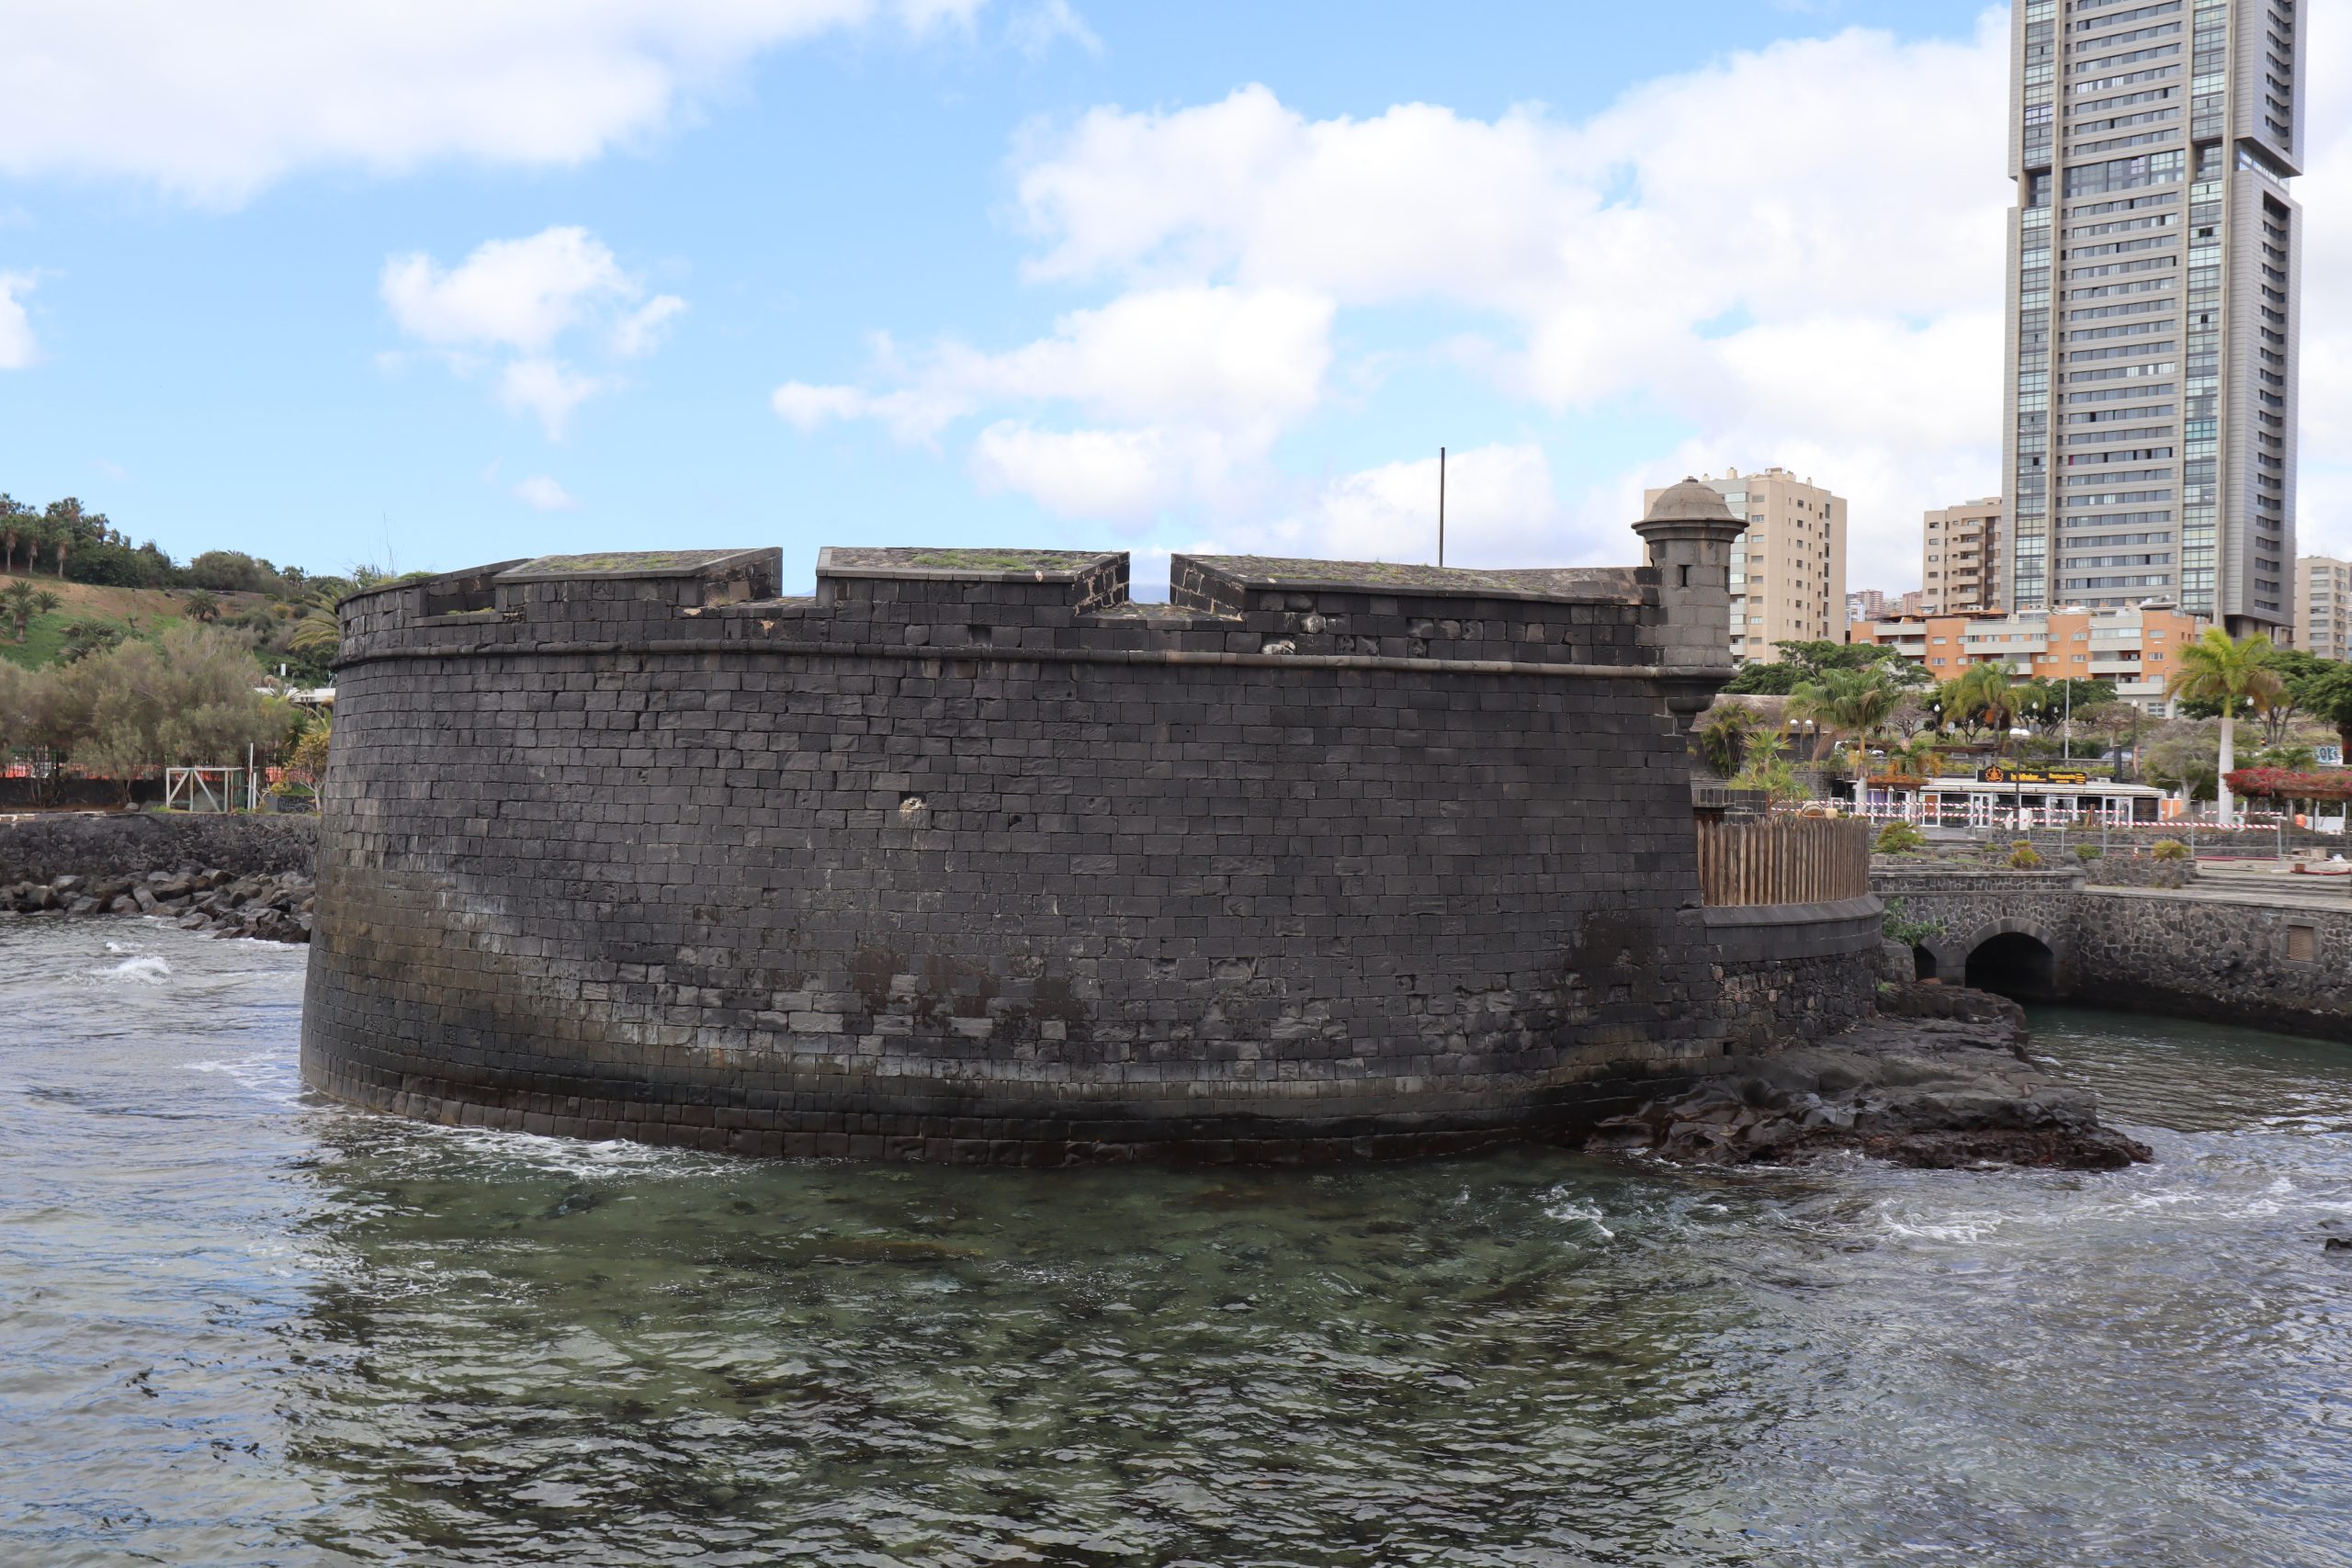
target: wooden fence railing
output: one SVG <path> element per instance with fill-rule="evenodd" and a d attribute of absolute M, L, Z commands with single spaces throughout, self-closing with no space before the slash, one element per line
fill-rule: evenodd
<path fill-rule="evenodd" d="M 1864 820 L 1782 817 L 1765 820 L 1698 822 L 1698 861 L 1704 902 L 1711 907 L 1832 902 L 1866 896 L 1870 891 L 1870 861 L 1874 826 Z"/>

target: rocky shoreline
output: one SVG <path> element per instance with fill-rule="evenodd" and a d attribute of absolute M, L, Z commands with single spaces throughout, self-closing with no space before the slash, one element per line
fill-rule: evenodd
<path fill-rule="evenodd" d="M 1688 1089 L 1600 1124 L 1586 1146 L 1593 1152 L 1639 1152 L 1689 1164 L 1797 1163 L 1844 1150 L 1928 1169 L 2007 1165 L 2083 1170 L 2114 1170 L 2154 1158 L 2148 1147 L 2099 1122 L 2095 1094 L 2052 1078 L 2029 1057 L 2023 1011 L 2013 1001 L 1962 988 L 1905 983 L 1883 986 L 1877 1017 L 1822 1044 L 1734 1060 Z"/>
<path fill-rule="evenodd" d="M 292 872 L 239 876 L 219 867 L 96 877 L 65 874 L 45 882 L 26 882 L 0 888 L 0 911 L 24 916 L 145 915 L 175 919 L 181 929 L 209 931 L 216 935 L 307 944 L 312 926 L 315 887 L 307 873 Z"/>

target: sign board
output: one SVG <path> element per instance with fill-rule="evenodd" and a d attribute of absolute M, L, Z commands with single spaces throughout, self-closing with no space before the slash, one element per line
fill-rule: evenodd
<path fill-rule="evenodd" d="M 1980 769 L 1978 782 L 2007 784 L 2086 784 L 2091 782 L 2088 773 L 2073 770 L 2030 769 L 1994 765 Z"/>

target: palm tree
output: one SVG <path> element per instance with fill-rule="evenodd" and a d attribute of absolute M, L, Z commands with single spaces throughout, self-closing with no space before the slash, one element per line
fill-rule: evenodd
<path fill-rule="evenodd" d="M 184 596 L 183 606 L 188 615 L 200 623 L 210 623 L 219 617 L 221 608 L 219 600 L 209 591 L 200 588 L 190 591 Z"/>
<path fill-rule="evenodd" d="M 1869 764 L 1869 744 L 1901 701 L 1901 693 L 1881 669 L 1826 671 L 1819 681 L 1802 683 L 1791 695 L 1787 710 L 1792 717 L 1816 722 L 1823 729 L 1852 738 L 1856 760 L 1857 804 L 1860 805 Z"/>
<path fill-rule="evenodd" d="M 55 593 L 43 590 L 36 590 L 28 581 L 17 580 L 4 592 L 0 592 L 0 604 L 5 604 L 6 613 L 15 622 L 15 641 L 20 645 L 27 640 L 30 621 L 37 616 L 50 613 L 62 602 Z"/>
<path fill-rule="evenodd" d="M 340 629 L 334 594 L 322 591 L 309 601 L 301 616 L 284 638 L 282 645 L 288 651 L 300 654 L 322 649 L 332 652 L 340 646 Z"/>
<path fill-rule="evenodd" d="M 2234 639 L 2221 626 L 2209 626 L 2199 640 L 2184 646 L 2178 653 L 2179 666 L 2166 685 L 2166 696 L 2219 704 L 2221 721 L 2217 814 L 2220 826 L 2232 826 L 2232 795 L 2225 778 L 2234 768 L 2234 725 L 2237 710 L 2243 703 L 2260 712 L 2284 694 L 2284 682 L 2268 663 L 2273 646 L 2266 634 L 2255 633 Z"/>
<path fill-rule="evenodd" d="M 1938 750 L 1933 738 L 1926 733 L 1912 737 L 1904 746 L 1890 752 L 1890 761 L 1901 763 L 1907 776 L 1924 778 L 1930 776 L 1937 759 Z"/>
<path fill-rule="evenodd" d="M 1741 704 L 1718 702 L 1699 726 L 1696 737 L 1701 750 L 1708 764 L 1719 774 L 1728 777 L 1739 770 L 1758 716 L 1755 711 Z"/>
<path fill-rule="evenodd" d="M 1974 665 L 1951 682 L 1947 700 L 1972 729 L 1980 725 L 1994 730 L 1996 754 L 2006 752 L 2009 732 L 2018 712 L 2018 699 L 2007 666 L 1996 660 Z"/>

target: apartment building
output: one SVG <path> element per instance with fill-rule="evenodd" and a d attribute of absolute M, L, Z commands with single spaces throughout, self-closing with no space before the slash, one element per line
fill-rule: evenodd
<path fill-rule="evenodd" d="M 2018 189 L 2009 235 L 2004 443 L 2008 502 L 2000 600 L 2018 612 L 2074 604 L 2113 609 L 2159 595 L 2240 631 L 2290 628 L 2295 547 L 2301 208 L 2288 189 L 2303 156 L 2305 0 L 2021 0 L 2014 6 L 2010 171 Z"/>
<path fill-rule="evenodd" d="M 2352 660 L 2352 562 L 2319 556 L 2304 556 L 2296 565 L 2296 617 L 2293 641 L 2297 648 L 2326 659 Z"/>
<path fill-rule="evenodd" d="M 1749 476 L 1729 468 L 1723 477 L 1705 476 L 1700 480 L 1719 491 L 1734 515 L 1747 518 L 1747 531 L 1734 547 L 1730 568 L 1731 616 L 1730 649 L 1737 661 L 1777 661 L 1779 640 L 1838 640 L 1845 629 L 1848 503 L 1828 491 L 1777 467 Z M 1645 493 L 1645 508 L 1662 492 L 1654 489 Z"/>
<path fill-rule="evenodd" d="M 2208 622 L 2165 604 L 2115 608 L 2068 607 L 2054 613 L 2024 612 L 2009 615 L 1951 615 L 1857 624 L 1850 628 L 1849 641 L 1891 647 L 1943 682 L 1975 664 L 2003 662 L 2018 679 L 2091 679 L 2111 682 L 2119 696 L 2155 715 L 2165 711 L 2165 686 L 2178 665 L 2178 649 L 2200 635 Z"/>
<path fill-rule="evenodd" d="M 1995 496 L 1925 513 L 1923 522 L 1921 607 L 1925 613 L 1940 615 L 1995 611 L 2007 608 L 2001 596 L 1999 566 L 2004 502 Z"/>

